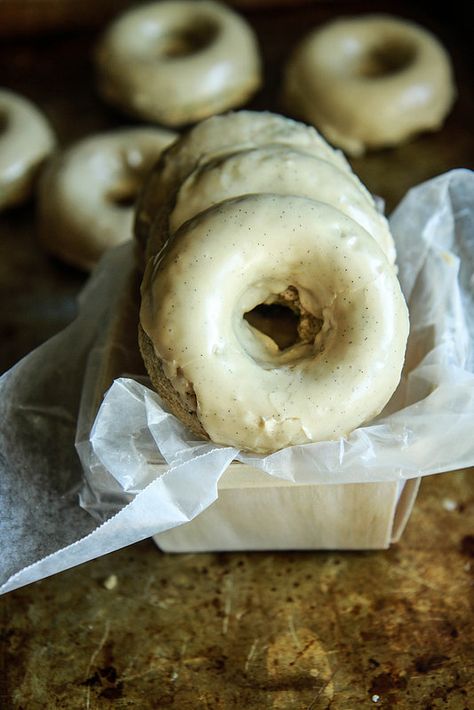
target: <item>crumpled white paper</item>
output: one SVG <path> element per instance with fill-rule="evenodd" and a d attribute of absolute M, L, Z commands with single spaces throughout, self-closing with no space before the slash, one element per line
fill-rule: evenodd
<path fill-rule="evenodd" d="M 5 556 L 0 562 L 0 592 L 10 590 L 189 521 L 216 499 L 218 480 L 233 459 L 242 460 L 276 476 L 299 482 L 332 483 L 401 480 L 474 465 L 474 186 L 474 172 L 457 169 L 412 189 L 390 219 L 399 255 L 399 276 L 410 308 L 411 326 L 406 365 L 400 386 L 384 412 L 375 421 L 354 431 L 347 439 L 288 448 L 265 457 L 240 453 L 234 449 L 195 441 L 178 421 L 163 409 L 156 394 L 142 382 L 128 377 L 117 379 L 106 395 L 89 438 L 80 426 L 77 447 L 85 469 L 85 483 L 81 492 L 81 504 L 104 523 L 99 525 L 76 504 L 81 475 L 72 454 L 72 436 L 84 374 L 93 378 L 93 365 L 101 351 L 101 328 L 117 304 L 117 293 L 133 265 L 130 247 L 122 248 L 105 257 L 83 295 L 80 317 L 67 329 L 26 358 L 0 380 L 0 417 L 7 423 L 0 435 L 2 475 L 0 537 Z M 165 461 L 168 465 L 157 478 L 156 464 Z"/>

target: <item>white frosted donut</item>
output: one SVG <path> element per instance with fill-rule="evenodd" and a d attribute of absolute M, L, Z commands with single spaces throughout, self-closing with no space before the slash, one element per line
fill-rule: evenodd
<path fill-rule="evenodd" d="M 280 145 L 287 146 L 330 162 L 344 170 L 350 170 L 350 166 L 341 152 L 331 148 L 314 128 L 279 115 L 268 112 L 241 111 L 219 116 L 214 116 L 200 123 L 189 131 L 164 153 L 163 158 L 150 175 L 142 192 L 137 205 L 135 227 L 135 236 L 144 249 L 148 239 L 147 255 L 155 254 L 161 246 L 160 229 L 152 229 L 153 222 L 159 224 L 167 220 L 175 199 L 177 190 L 181 184 L 197 166 L 226 155 L 264 145 Z M 154 238 L 149 239 L 151 232 Z"/>
<path fill-rule="evenodd" d="M 0 88 L 0 210 L 20 203 L 28 198 L 32 192 L 33 184 L 39 169 L 44 160 L 53 150 L 55 143 L 55 137 L 45 117 L 29 100 L 10 91 Z"/>
<path fill-rule="evenodd" d="M 195 121 L 244 103 L 259 87 L 261 80 L 259 52 L 254 33 L 246 21 L 226 6 L 211 0 L 162 0 L 131 9 L 120 16 L 109 26 L 98 48 L 97 57 L 99 89 L 104 98 L 128 112 L 150 121 L 176 126 Z"/>
<path fill-rule="evenodd" d="M 185 180 L 179 189 L 174 208 L 169 219 L 170 233 L 174 232 L 187 220 L 211 206 L 226 199 L 250 193 L 270 193 L 303 196 L 332 205 L 364 227 L 378 243 L 392 264 L 397 256 L 386 218 L 378 212 L 372 197 L 354 174 L 343 170 L 332 163 L 284 146 L 272 145 L 240 152 L 216 160 L 199 167 Z"/>
<path fill-rule="evenodd" d="M 50 161 L 41 177 L 39 188 L 39 231 L 40 239 L 45 248 L 60 259 L 86 270 L 91 269 L 107 249 L 132 238 L 133 204 L 145 177 L 159 157 L 163 149 L 174 140 L 176 134 L 167 130 L 155 128 L 127 128 L 113 131 L 84 139 Z"/>
<path fill-rule="evenodd" d="M 394 271 L 375 241 L 355 222 L 327 204 L 300 197 L 265 194 L 247 196 L 219 203 L 183 225 L 160 258 L 149 260 L 142 289 L 141 326 L 141 349 L 155 388 L 169 401 L 175 400 L 194 417 L 194 431 L 217 442 L 264 454 L 287 446 L 341 437 L 377 414 L 387 402 L 399 381 L 408 330 L 407 309 Z M 252 328 L 243 316 L 259 304 L 273 302 L 291 286 L 297 291 L 301 304 L 320 326 L 316 335 L 282 350 L 269 337 Z"/>
<path fill-rule="evenodd" d="M 287 65 L 284 87 L 285 104 L 291 112 L 314 124 L 333 143 L 353 155 L 361 154 L 367 149 L 396 145 L 421 131 L 439 129 L 455 98 L 455 92 L 449 55 L 435 37 L 428 31 L 412 22 L 387 15 L 367 15 L 358 17 L 337 19 L 310 33 L 296 49 Z"/>

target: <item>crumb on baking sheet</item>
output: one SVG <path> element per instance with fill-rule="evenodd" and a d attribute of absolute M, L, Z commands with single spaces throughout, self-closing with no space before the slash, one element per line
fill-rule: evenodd
<path fill-rule="evenodd" d="M 116 575 L 112 574 L 103 580 L 103 587 L 108 590 L 110 591 L 116 588 L 118 583 L 118 579 Z"/>
<path fill-rule="evenodd" d="M 444 498 L 442 501 L 442 505 L 443 509 L 449 512 L 453 512 L 453 511 L 457 510 L 458 506 L 457 502 L 452 499 L 448 498 Z"/>

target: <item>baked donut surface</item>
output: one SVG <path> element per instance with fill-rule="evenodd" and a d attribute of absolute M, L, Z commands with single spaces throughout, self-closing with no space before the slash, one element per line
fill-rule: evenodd
<path fill-rule="evenodd" d="M 212 0 L 161 0 L 130 9 L 115 20 L 106 31 L 97 49 L 98 87 L 103 97 L 127 112 L 149 121 L 175 126 L 193 122 L 244 103 L 262 83 L 258 46 L 252 29 L 243 18 L 224 5 Z"/>
<path fill-rule="evenodd" d="M 0 210 L 19 204 L 28 198 L 32 192 L 34 181 L 43 162 L 54 148 L 56 141 L 52 130 L 43 114 L 27 99 L 8 90 L 0 89 Z"/>
<path fill-rule="evenodd" d="M 158 159 L 163 149 L 175 139 L 176 134 L 168 130 L 144 127 L 121 129 L 85 138 L 51 160 L 44 171 L 39 184 L 38 214 L 40 241 L 46 249 L 59 258 L 84 270 L 91 269 L 106 250 L 132 238 L 133 204 L 146 175 Z"/>
<path fill-rule="evenodd" d="M 302 197 L 261 194 L 227 200 L 212 207 L 182 225 L 160 258 L 149 260 L 142 290 L 140 349 L 155 387 L 196 433 L 221 443 L 265 454 L 286 446 L 342 437 L 378 413 L 387 402 L 399 381 L 408 329 L 406 306 L 394 270 L 373 238 L 354 221 L 327 204 Z M 280 350 L 273 340 L 251 326 L 243 316 L 260 304 L 272 304 L 290 289 L 296 292 L 305 312 L 312 315 L 313 326 L 308 337 L 299 337 L 292 346 Z"/>
<path fill-rule="evenodd" d="M 434 35 L 422 27 L 408 20 L 382 14 L 337 19 L 311 32 L 295 50 L 287 65 L 283 91 L 284 103 L 290 112 L 315 125 L 333 144 L 342 148 L 349 154 L 358 155 L 366 150 L 395 145 L 406 140 L 418 132 L 440 128 L 455 99 L 455 89 L 449 55 Z"/>

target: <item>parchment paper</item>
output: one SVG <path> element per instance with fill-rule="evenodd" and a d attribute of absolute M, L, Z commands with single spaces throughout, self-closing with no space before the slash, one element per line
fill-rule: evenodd
<path fill-rule="evenodd" d="M 80 298 L 80 315 L 70 327 L 22 360 L 0 379 L 0 475 L 0 543 L 0 592 L 6 592 L 170 528 L 190 520 L 215 500 L 220 476 L 234 458 L 260 467 L 269 474 L 301 482 L 323 483 L 401 480 L 474 465 L 474 172 L 456 169 L 410 191 L 390 219 L 398 251 L 400 280 L 410 308 L 411 327 L 406 366 L 400 386 L 384 412 L 370 424 L 356 430 L 345 440 L 289 448 L 266 457 L 239 454 L 235 449 L 195 441 L 161 405 L 157 396 L 141 381 L 126 377 L 117 380 L 106 395 L 89 438 L 79 427 L 78 448 L 86 474 L 85 486 L 74 445 L 78 410 L 84 379 L 92 380 L 103 345 L 104 326 L 116 309 L 121 290 L 134 266 L 131 247 L 126 245 L 105 256 Z M 155 463 L 165 460 L 169 467 L 157 478 Z"/>

